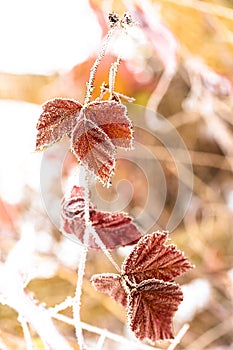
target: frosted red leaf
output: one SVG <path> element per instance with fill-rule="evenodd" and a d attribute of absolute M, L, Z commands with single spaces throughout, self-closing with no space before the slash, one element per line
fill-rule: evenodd
<path fill-rule="evenodd" d="M 131 148 L 133 135 L 132 134 L 132 124 L 130 120 L 127 116 L 127 110 L 125 106 L 115 101 L 102 101 L 100 102 L 94 102 L 89 105 L 85 112 L 86 118 L 97 124 L 108 136 L 111 140 L 114 145 L 123 148 Z"/>
<path fill-rule="evenodd" d="M 72 150 L 80 163 L 87 166 L 87 168 L 95 174 L 103 184 L 108 185 L 115 166 L 115 158 L 116 146 L 128 149 L 131 148 L 133 135 L 132 134 L 132 126 L 130 120 L 128 119 L 125 106 L 115 101 L 100 101 L 91 103 L 81 111 L 78 121 L 72 135 L 72 140 L 71 144 Z"/>
<path fill-rule="evenodd" d="M 86 166 L 104 185 L 108 185 L 115 167 L 116 147 L 121 147 L 127 149 L 131 149 L 133 136 L 131 122 L 127 116 L 127 110 L 125 106 L 118 102 L 114 101 L 95 101 L 90 103 L 86 106 L 81 105 L 78 101 L 60 98 L 56 98 L 45 103 L 37 124 L 37 130 L 36 149 L 40 150 L 51 145 L 60 140 L 63 136 L 67 135 L 71 137 L 71 149 L 75 155 L 80 164 Z"/>
<path fill-rule="evenodd" d="M 117 302 L 119 302 L 125 309 L 127 305 L 127 294 L 124 289 L 122 283 L 121 278 L 119 275 L 115 274 L 106 273 L 104 274 L 97 274 L 93 276 L 92 277 L 91 281 L 96 290 L 103 293 L 106 293 Z"/>
<path fill-rule="evenodd" d="M 82 105 L 77 101 L 69 99 L 56 98 L 45 103 L 42 107 L 43 111 L 40 116 L 37 125 L 37 129 L 38 131 L 36 141 L 36 148 L 37 150 L 45 148 L 58 141 L 65 135 L 70 135 L 75 126 L 77 122 L 77 118 L 82 107 Z"/>
<path fill-rule="evenodd" d="M 166 339 L 173 338 L 172 318 L 177 310 L 179 305 L 183 299 L 183 295 L 181 289 L 177 284 L 173 283 L 160 281 L 156 279 L 150 279 L 140 282 L 135 288 L 131 290 L 129 298 L 127 311 L 129 326 L 139 340 L 147 339 L 154 343 L 156 341 L 160 339 Z"/>
<path fill-rule="evenodd" d="M 129 326 L 139 340 L 147 339 L 154 343 L 156 340 L 173 338 L 172 319 L 180 304 L 183 298 L 183 295 L 179 285 L 168 281 L 192 268 L 191 264 L 187 260 L 179 250 L 173 245 L 164 246 L 167 238 L 167 233 L 158 231 L 152 234 L 146 235 L 139 240 L 134 248 L 122 265 L 120 276 L 110 274 L 106 278 L 106 274 L 94 276 L 93 282 L 96 289 L 108 294 L 124 306 L 126 300 L 126 306 Z M 128 294 L 121 302 L 119 296 L 124 295 L 121 293 Z"/>
<path fill-rule="evenodd" d="M 113 171 L 115 167 L 115 147 L 107 135 L 93 122 L 82 117 L 78 122 L 74 131 L 72 135 L 72 150 L 78 160 L 82 165 L 86 165 L 88 169 L 94 173 L 101 181 L 104 184 L 108 184 L 109 180 L 112 175 Z"/>
<path fill-rule="evenodd" d="M 117 247 L 129 245 L 133 244 L 138 241 L 142 236 L 136 226 L 132 223 L 132 219 L 124 213 L 112 213 L 101 211 L 97 211 L 93 204 L 90 202 L 89 210 L 90 220 L 100 238 L 108 249 L 114 249 Z M 67 199 L 63 199 L 61 211 L 62 225 L 62 231 L 68 234 L 74 234 L 82 243 L 84 242 L 85 224 L 84 216 L 85 202 L 83 195 L 83 188 L 77 187 L 75 186 L 71 192 L 71 198 Z M 89 242 L 89 247 L 93 249 L 100 249 L 94 238 L 90 235 Z"/>
<path fill-rule="evenodd" d="M 122 273 L 127 275 L 133 282 L 139 283 L 144 280 L 154 278 L 166 281 L 172 281 L 176 277 L 181 275 L 193 267 L 192 266 L 182 252 L 177 249 L 175 245 L 171 244 L 169 245 L 165 245 L 168 235 L 166 232 L 154 232 L 156 233 L 149 234 L 142 237 L 128 257 L 124 262 L 122 266 Z"/>

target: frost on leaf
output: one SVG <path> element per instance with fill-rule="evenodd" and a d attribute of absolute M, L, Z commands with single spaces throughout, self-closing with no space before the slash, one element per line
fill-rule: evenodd
<path fill-rule="evenodd" d="M 75 129 L 72 136 L 72 148 L 73 152 L 76 156 L 81 164 L 86 166 L 91 171 L 105 184 L 107 184 L 112 174 L 115 167 L 115 147 L 107 135 L 93 122 L 89 120 L 83 118 L 79 120 Z"/>
<path fill-rule="evenodd" d="M 160 279 L 164 281 L 170 281 L 188 271 L 192 266 L 181 251 L 177 250 L 176 246 L 172 244 L 168 245 L 165 245 L 168 235 L 166 232 L 157 232 L 155 233 L 146 235 L 142 238 L 140 240 L 131 253 L 125 261 L 122 267 L 122 271 L 133 281 L 139 283 L 144 280 L 152 278 Z"/>
<path fill-rule="evenodd" d="M 98 235 L 105 245 L 107 249 L 115 249 L 116 247 L 130 245 L 138 241 L 142 237 L 136 226 L 132 223 L 132 219 L 124 213 L 112 213 L 101 211 L 97 211 L 93 204 L 90 202 L 89 211 L 90 220 Z M 62 225 L 62 231 L 68 234 L 74 234 L 83 244 L 84 242 L 85 224 L 84 215 L 85 206 L 84 193 L 83 189 L 75 186 L 72 191 L 70 199 L 63 199 L 61 211 Z M 93 249 L 100 249 L 94 238 L 90 235 L 89 242 L 89 247 Z"/>
<path fill-rule="evenodd" d="M 77 117 L 82 107 L 80 103 L 74 100 L 68 99 L 62 99 L 56 98 L 45 103 L 42 107 L 43 111 L 40 116 L 37 125 L 37 130 L 38 130 L 36 142 L 36 148 L 37 150 L 45 148 L 58 141 L 65 135 L 70 135 L 75 126 L 77 122 Z"/>
<path fill-rule="evenodd" d="M 139 340 L 149 339 L 152 343 L 159 339 L 166 339 L 173 338 L 172 318 L 177 310 L 179 305 L 183 298 L 182 292 L 179 286 L 174 283 L 165 282 L 154 279 L 150 279 L 141 282 L 132 290 L 130 294 L 127 312 L 129 325 L 131 329 Z"/>
<path fill-rule="evenodd" d="M 36 149 L 39 150 L 49 146 L 58 141 L 64 136 L 67 135 L 71 137 L 71 148 L 79 163 L 87 167 L 104 185 L 108 185 L 115 167 L 116 147 L 121 147 L 125 149 L 131 149 L 133 136 L 131 122 L 127 116 L 127 110 L 125 106 L 118 102 L 114 101 L 95 101 L 90 103 L 86 106 L 81 105 L 78 101 L 68 99 L 56 98 L 45 103 L 37 124 L 37 130 Z"/>
<path fill-rule="evenodd" d="M 130 149 L 132 145 L 132 126 L 130 121 L 127 116 L 126 107 L 119 103 L 114 101 L 100 101 L 90 103 L 87 107 L 83 108 L 78 120 L 78 122 L 73 132 L 71 145 L 73 153 L 74 153 L 80 163 L 84 165 L 97 176 L 96 177 L 104 184 L 108 184 L 115 166 L 115 158 L 116 146 L 121 147 L 126 149 Z"/>
<path fill-rule="evenodd" d="M 146 235 L 140 239 L 128 257 L 123 262 L 120 275 L 107 274 L 93 276 L 93 284 L 97 290 L 107 293 L 117 301 L 124 305 L 126 299 L 126 306 L 129 326 L 139 340 L 147 339 L 154 343 L 156 340 L 163 339 L 173 338 L 172 319 L 180 304 L 183 298 L 182 292 L 179 286 L 175 283 L 170 281 L 192 268 L 186 257 L 173 245 L 165 245 L 167 237 L 167 232 L 157 232 Z M 123 303 L 119 300 L 123 293 L 127 294 Z"/>
<path fill-rule="evenodd" d="M 103 293 L 106 293 L 117 302 L 119 302 L 125 309 L 127 305 L 127 295 L 122 285 L 121 278 L 119 275 L 115 274 L 106 273 L 104 274 L 97 274 L 93 276 L 92 277 L 91 281 L 96 290 Z"/>

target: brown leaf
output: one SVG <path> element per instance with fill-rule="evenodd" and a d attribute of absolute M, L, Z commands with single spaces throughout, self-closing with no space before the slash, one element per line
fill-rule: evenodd
<path fill-rule="evenodd" d="M 160 281 L 156 279 L 151 279 L 140 282 L 130 293 L 128 305 L 128 312 L 129 326 L 139 340 L 147 339 L 154 343 L 156 340 L 173 338 L 172 317 L 177 310 L 180 303 L 183 299 L 183 295 L 181 289 L 177 284 L 173 283 Z"/>
<path fill-rule="evenodd" d="M 90 203 L 89 210 L 90 220 L 97 233 L 102 241 L 108 249 L 115 249 L 116 247 L 130 245 L 138 241 L 142 237 L 136 226 L 132 223 L 132 219 L 124 213 L 112 213 L 101 211 L 97 211 L 92 203 Z M 75 186 L 71 193 L 71 198 L 67 199 L 63 199 L 61 212 L 62 224 L 62 231 L 68 234 L 73 234 L 84 244 L 85 222 L 84 217 L 85 203 L 83 195 L 83 189 Z M 88 246 L 93 249 L 100 249 L 94 238 L 90 236 Z"/>
<path fill-rule="evenodd" d="M 170 281 L 192 268 L 192 266 L 182 252 L 178 250 L 175 245 L 165 245 L 168 235 L 166 232 L 154 232 L 156 233 L 149 234 L 142 237 L 122 265 L 122 273 L 127 275 L 129 279 L 133 282 L 139 283 L 144 280 L 154 278 L 166 281 Z"/>
<path fill-rule="evenodd" d="M 88 169 L 94 173 L 101 181 L 104 184 L 108 184 L 109 180 L 112 175 L 115 165 L 115 147 L 107 135 L 93 122 L 85 118 L 81 118 L 78 122 L 74 131 L 72 135 L 72 150 L 78 160 L 82 165 L 86 165 Z"/>
<path fill-rule="evenodd" d="M 45 148 L 58 141 L 65 135 L 70 135 L 77 122 L 77 118 L 82 107 L 82 105 L 77 101 L 69 99 L 56 98 L 45 103 L 42 107 L 43 111 L 39 118 L 37 125 L 37 130 L 38 130 L 36 142 L 36 148 L 37 150 Z"/>
<path fill-rule="evenodd" d="M 95 101 L 90 103 L 84 107 L 77 101 L 69 99 L 56 98 L 43 104 L 43 111 L 40 116 L 37 125 L 37 129 L 36 150 L 45 148 L 58 141 L 65 135 L 71 136 L 71 149 L 81 165 L 85 166 L 105 185 L 109 185 L 110 179 L 113 173 L 115 167 L 116 147 L 121 147 L 127 149 L 131 149 L 133 136 L 131 122 L 127 116 L 127 110 L 125 106 L 118 102 L 114 101 Z"/>
<path fill-rule="evenodd" d="M 78 122 L 73 132 L 72 139 L 72 150 L 80 163 L 86 165 L 88 169 L 96 175 L 103 184 L 108 185 L 115 166 L 115 158 L 116 146 L 128 149 L 132 147 L 132 125 L 126 114 L 126 108 L 120 103 L 113 101 L 100 101 L 91 103 L 86 107 L 82 109 Z"/>
<path fill-rule="evenodd" d="M 100 102 L 94 102 L 90 104 L 86 110 L 86 118 L 92 121 L 98 125 L 108 136 L 111 140 L 114 145 L 122 148 L 131 149 L 132 145 L 132 137 L 133 139 L 132 130 L 132 124 L 127 115 L 127 110 L 124 105 L 114 101 L 102 101 Z"/>
<path fill-rule="evenodd" d="M 167 233 L 158 231 L 152 234 L 146 235 L 140 239 L 132 251 L 122 264 L 121 275 L 119 275 L 105 274 L 97 276 L 96 288 L 100 291 L 107 293 L 117 301 L 124 305 L 126 304 L 129 326 L 139 340 L 149 339 L 152 342 L 162 339 L 173 338 L 172 319 L 180 304 L 183 298 L 182 291 L 178 285 L 168 281 L 192 268 L 186 257 L 172 245 L 164 245 L 167 239 Z M 121 299 L 122 293 L 127 294 L 122 303 Z"/>
<path fill-rule="evenodd" d="M 121 277 L 116 274 L 106 273 L 104 274 L 97 274 L 92 276 L 91 280 L 92 284 L 98 292 L 106 293 L 117 302 L 119 302 L 125 309 L 127 305 L 127 294 L 124 289 L 122 283 Z"/>

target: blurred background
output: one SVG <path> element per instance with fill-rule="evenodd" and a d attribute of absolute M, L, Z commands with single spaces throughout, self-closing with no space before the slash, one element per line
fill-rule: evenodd
<path fill-rule="evenodd" d="M 75 293 L 80 246 L 63 236 L 49 218 L 40 188 L 40 175 L 43 153 L 35 153 L 36 124 L 41 111 L 41 104 L 53 97 L 71 97 L 83 102 L 89 73 L 108 28 L 107 18 L 110 11 L 116 11 L 122 16 L 125 11 L 129 11 L 137 25 L 129 29 L 128 34 L 114 37 L 96 75 L 94 97 L 98 97 L 100 84 L 108 81 L 108 70 L 116 55 L 120 53 L 122 60 L 116 80 L 116 90 L 135 99 L 135 104 L 158 113 L 178 132 L 186 147 L 191 161 L 183 156 L 183 164 L 188 169 L 182 180 L 192 197 L 184 197 L 180 203 L 183 209 L 181 220 L 171 233 L 171 241 L 179 247 L 196 267 L 177 281 L 183 286 L 184 298 L 174 322 L 175 334 L 185 329 L 184 335 L 175 345 L 166 340 L 155 345 L 157 349 L 220 350 L 233 348 L 233 122 L 233 2 L 229 0 L 167 0 L 129 1 L 106 0 L 28 1 L 0 0 L 0 150 L 1 157 L 0 186 L 0 349 L 28 349 L 27 337 L 19 317 L 19 309 L 14 308 L 14 298 L 18 299 L 17 280 L 22 277 L 27 297 L 44 307 L 53 307 Z M 143 165 L 128 155 L 118 160 L 111 188 L 107 190 L 97 183 L 92 190 L 92 201 L 101 209 L 113 210 L 115 201 L 134 218 L 143 210 L 150 193 L 150 207 L 142 222 L 138 223 L 143 231 L 160 204 L 158 189 L 161 185 L 153 167 L 153 160 L 159 161 L 165 187 L 163 206 L 149 232 L 157 228 L 165 229 L 177 200 L 180 176 L 176 163 L 165 146 L 156 136 L 156 124 L 148 119 L 137 121 L 138 115 L 131 113 L 135 126 L 135 140 L 152 153 L 152 159 L 145 162 L 143 152 L 136 155 Z M 122 336 L 121 340 L 105 339 L 102 349 L 126 349 L 122 339 L 133 339 L 126 326 L 125 311 L 107 296 L 94 291 L 89 281 L 93 273 L 115 272 L 111 264 L 101 252 L 89 251 L 83 288 L 81 317 L 84 322 Z M 47 187 L 53 202 L 60 203 L 71 173 L 76 165 L 72 155 L 67 153 L 61 170 L 49 173 Z M 74 327 L 68 323 L 72 318 L 72 312 L 69 308 L 59 314 L 68 317 L 55 322 L 56 329 L 72 349 L 77 349 Z M 42 340 L 29 321 L 29 329 L 33 349 L 45 349 Z M 84 334 L 90 348 L 95 349 L 99 336 L 88 329 Z M 122 248 L 112 253 L 119 265 L 130 250 Z M 58 156 L 55 149 L 51 151 L 49 160 L 56 163 Z M 9 294 L 12 307 L 4 305 Z M 68 146 L 66 141 L 59 146 L 64 149 Z"/>

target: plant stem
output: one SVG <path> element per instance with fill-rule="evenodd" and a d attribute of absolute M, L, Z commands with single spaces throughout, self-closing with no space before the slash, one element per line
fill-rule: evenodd
<path fill-rule="evenodd" d="M 78 278 L 76 286 L 75 296 L 72 303 L 73 315 L 74 322 L 76 335 L 78 342 L 80 350 L 84 350 L 86 349 L 83 336 L 82 330 L 80 313 L 81 309 L 81 304 L 82 284 L 85 271 L 85 265 L 88 249 L 87 247 L 83 247 L 83 249 L 80 258 L 78 270 Z"/>
<path fill-rule="evenodd" d="M 93 84 L 94 82 L 96 72 L 101 60 L 104 56 L 109 42 L 116 28 L 116 25 L 115 25 L 111 28 L 110 28 L 108 32 L 103 41 L 103 44 L 95 61 L 90 71 L 90 75 L 89 80 L 87 83 L 87 89 L 85 98 L 84 105 L 85 106 L 90 102 L 94 88 Z"/>
<path fill-rule="evenodd" d="M 119 273 L 121 273 L 120 267 L 118 265 L 114 260 L 112 256 L 101 239 L 100 238 L 95 229 L 92 225 L 90 228 L 90 232 L 94 238 L 97 244 L 101 249 L 108 259 Z"/>
<path fill-rule="evenodd" d="M 32 350 L 33 349 L 32 340 L 28 326 L 28 325 L 25 319 L 23 318 L 25 317 L 19 316 L 18 319 L 21 324 L 23 331 L 25 341 L 26 345 L 26 349 L 28 350 Z"/>
<path fill-rule="evenodd" d="M 112 99 L 114 91 L 115 85 L 116 76 L 119 65 L 120 65 L 121 59 L 120 55 L 119 54 L 116 61 L 112 63 L 109 72 L 109 86 L 110 100 Z"/>

